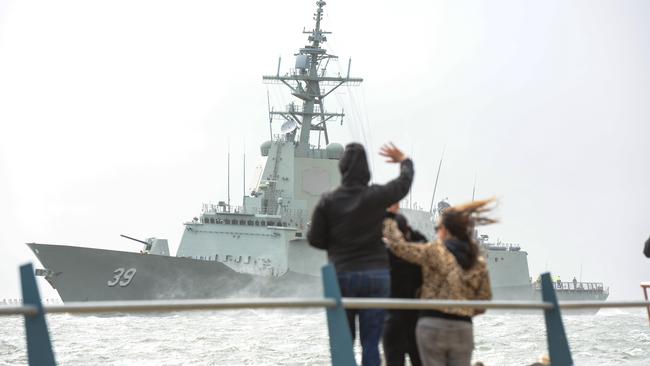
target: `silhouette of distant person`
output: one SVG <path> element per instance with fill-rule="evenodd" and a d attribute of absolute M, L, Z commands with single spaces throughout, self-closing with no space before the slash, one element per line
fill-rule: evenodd
<path fill-rule="evenodd" d="M 325 193 L 315 207 L 307 237 L 311 246 L 327 250 L 328 258 L 335 266 L 342 297 L 388 297 L 390 289 L 389 261 L 387 251 L 382 240 L 382 228 L 387 208 L 405 197 L 411 186 L 414 174 L 412 161 L 406 157 L 404 153 L 392 144 L 383 146 L 379 154 L 387 158 L 387 163 L 400 163 L 400 173 L 398 177 L 384 185 L 369 184 L 370 174 L 365 149 L 359 143 L 351 143 L 346 146 L 343 156 L 339 163 L 342 179 L 341 185 L 331 192 Z M 355 318 L 358 317 L 362 350 L 362 365 L 380 365 L 379 343 L 383 330 L 385 311 L 380 309 L 348 309 L 347 314 L 353 340 L 355 336 Z"/>

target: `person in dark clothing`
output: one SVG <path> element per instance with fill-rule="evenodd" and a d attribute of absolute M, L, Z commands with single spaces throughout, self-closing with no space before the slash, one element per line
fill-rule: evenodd
<path fill-rule="evenodd" d="M 484 225 L 497 222 L 484 214 L 491 210 L 490 204 L 494 200 L 479 200 L 463 205 L 446 208 L 441 214 L 436 228 L 437 240 L 428 244 L 414 245 L 407 242 L 394 220 L 386 220 L 384 232 L 386 244 L 395 255 L 412 263 L 422 265 L 423 281 L 420 298 L 425 299 L 460 300 L 490 300 L 492 296 L 487 263 L 481 255 L 480 249 L 474 235 L 476 225 Z M 474 345 L 472 317 L 485 312 L 485 308 L 455 308 L 451 307 L 437 310 L 425 310 L 421 312 L 416 328 L 416 337 L 421 361 L 424 366 L 443 365 L 470 366 Z"/>
<path fill-rule="evenodd" d="M 388 158 L 387 162 L 400 164 L 400 176 L 384 185 L 368 185 L 371 177 L 364 147 L 356 142 L 346 145 L 344 154 L 339 163 L 342 179 L 341 185 L 331 192 L 325 193 L 315 207 L 307 236 L 310 245 L 327 251 L 329 261 L 334 264 L 343 297 L 388 297 L 390 285 L 388 254 L 382 239 L 382 230 L 386 209 L 395 202 L 399 202 L 409 191 L 414 176 L 413 163 L 398 148 L 391 144 L 382 146 L 379 154 Z M 382 334 L 385 311 L 378 309 L 346 310 L 352 336 L 355 337 L 355 317 L 359 318 L 360 338 L 362 349 L 362 365 L 380 365 L 380 359 L 378 345 Z"/>
<path fill-rule="evenodd" d="M 650 238 L 648 238 L 648 239 L 645 243 L 644 251 L 644 255 L 649 258 L 650 258 Z"/>
<path fill-rule="evenodd" d="M 408 353 L 412 366 L 421 366 L 416 340 L 415 332 L 419 311 L 415 310 L 389 310 L 384 326 L 383 343 L 386 366 L 403 366 L 405 362 L 405 355 Z M 422 284 L 422 270 L 420 266 L 408 262 L 398 257 L 389 251 L 391 285 L 390 298 L 418 298 L 420 288 Z M 411 243 L 426 243 L 427 239 L 423 234 L 409 226 L 405 217 L 398 213 L 400 204 L 396 204 L 387 211 L 387 218 L 393 219 L 397 222 L 398 228 L 402 233 L 407 241 Z"/>

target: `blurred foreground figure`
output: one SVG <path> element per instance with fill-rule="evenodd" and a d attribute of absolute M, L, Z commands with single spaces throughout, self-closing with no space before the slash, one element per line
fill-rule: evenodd
<path fill-rule="evenodd" d="M 419 310 L 388 310 L 382 341 L 386 366 L 405 366 L 405 356 L 408 354 L 412 366 L 420 366 L 421 363 L 417 347 L 415 332 L 419 314 Z M 422 284 L 422 271 L 420 266 L 406 261 L 389 252 L 390 276 L 390 298 L 406 298 L 411 299 L 419 297 L 419 291 Z M 388 208 L 387 218 L 395 220 L 406 241 L 419 244 L 426 243 L 427 239 L 423 234 L 409 226 L 406 217 L 399 213 L 399 202 Z"/>
<path fill-rule="evenodd" d="M 650 238 L 647 238 L 649 239 L 645 242 L 644 253 L 646 257 L 650 258 Z"/>
<path fill-rule="evenodd" d="M 388 207 L 403 198 L 409 191 L 414 174 L 412 161 L 393 145 L 384 145 L 379 154 L 388 158 L 388 163 L 400 163 L 400 176 L 384 185 L 368 185 L 371 177 L 364 147 L 356 142 L 346 145 L 344 154 L 339 164 L 342 177 L 341 185 L 331 192 L 324 194 L 314 210 L 308 234 L 309 243 L 314 247 L 327 250 L 329 261 L 334 264 L 343 297 L 388 297 L 390 285 L 388 255 L 382 240 L 382 224 Z M 353 340 L 355 336 L 355 317 L 359 320 L 363 366 L 380 365 L 380 358 L 378 346 L 382 333 L 385 311 L 378 309 L 346 310 Z"/>
<path fill-rule="evenodd" d="M 487 207 L 491 200 L 484 200 L 447 208 L 441 215 L 436 230 L 438 234 L 437 240 L 424 245 L 416 245 L 406 242 L 395 220 L 386 220 L 384 235 L 387 246 L 398 256 L 412 263 L 421 265 L 423 273 L 423 284 L 420 298 L 425 299 L 468 300 L 490 300 L 492 296 L 487 266 L 484 259 L 479 254 L 479 248 L 474 237 L 474 227 L 480 225 L 493 223 L 496 221 L 482 215 L 491 209 Z M 472 317 L 484 312 L 484 309 L 459 308 L 446 308 L 439 310 L 426 310 L 422 312 L 416 328 L 416 337 L 420 356 L 423 366 L 469 366 L 474 345 L 473 336 Z"/>

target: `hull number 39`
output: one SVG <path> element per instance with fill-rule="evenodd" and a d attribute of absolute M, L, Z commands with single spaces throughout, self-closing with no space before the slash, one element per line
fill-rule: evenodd
<path fill-rule="evenodd" d="M 108 281 L 107 284 L 109 287 L 113 287 L 119 284 L 120 287 L 125 287 L 129 286 L 133 279 L 136 273 L 136 268 L 124 269 L 126 268 L 118 268 L 113 271 L 113 276 L 112 280 Z"/>

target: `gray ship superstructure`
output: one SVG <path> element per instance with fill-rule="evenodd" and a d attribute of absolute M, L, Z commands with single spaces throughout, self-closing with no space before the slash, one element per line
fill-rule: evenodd
<path fill-rule="evenodd" d="M 338 162 L 343 153 L 343 145 L 329 141 L 328 124 L 337 121 L 342 123 L 343 111 L 329 112 L 325 107 L 325 98 L 342 85 L 356 85 L 362 82 L 361 78 L 350 77 L 350 62 L 346 76 L 328 74 L 329 61 L 336 58 L 323 48 L 328 33 L 320 29 L 325 1 L 318 1 L 312 30 L 306 32 L 309 43 L 297 51 L 294 68 L 282 75 L 280 61 L 275 75 L 262 77 L 265 82 L 281 84 L 289 89 L 295 101 L 280 110 L 269 110 L 270 140 L 261 144 L 260 152 L 266 161 L 254 191 L 244 197 L 242 206 L 232 206 L 228 200 L 213 204 L 204 204 L 200 215 L 184 224 L 184 231 L 176 256 L 170 256 L 167 240 L 152 238 L 140 242 L 145 246 L 140 253 L 60 245 L 29 243 L 31 249 L 45 268 L 37 270 L 59 293 L 63 301 L 80 301 L 203 298 L 242 296 L 321 296 L 320 269 L 326 262 L 326 252 L 309 247 L 306 235 L 312 210 L 321 194 L 337 186 L 340 180 Z M 535 296 L 535 287 L 529 275 L 526 252 L 514 247 L 501 248 L 485 245 L 495 297 L 527 299 Z M 413 226 L 421 230 L 431 239 L 434 234 L 431 212 L 403 209 Z"/>
<path fill-rule="evenodd" d="M 490 242 L 488 235 L 477 233 L 476 237 L 488 266 L 491 284 L 494 298 L 506 300 L 520 300 L 541 299 L 541 284 L 533 279 L 530 274 L 527 259 L 528 253 L 522 249 L 520 245 L 508 243 Z M 583 282 L 575 280 L 569 282 L 557 280 L 554 284 L 558 299 L 565 301 L 605 301 L 609 294 L 609 289 L 599 282 Z M 408 209 L 401 209 L 402 213 L 407 217 L 411 226 L 425 234 L 429 238 L 435 237 L 435 215 L 451 205 L 444 201 L 437 204 L 438 210 L 433 213 Z"/>

